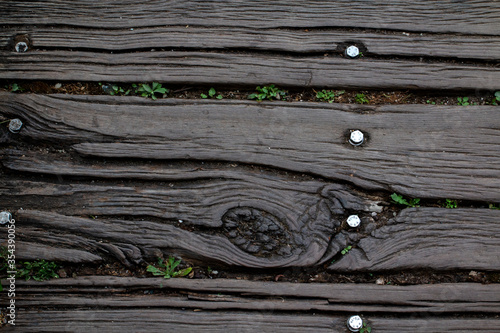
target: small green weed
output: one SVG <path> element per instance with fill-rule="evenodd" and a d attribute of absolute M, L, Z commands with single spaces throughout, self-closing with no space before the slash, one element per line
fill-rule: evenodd
<path fill-rule="evenodd" d="M 22 92 L 25 90 L 22 87 L 15 83 L 12 84 L 8 85 L 5 86 L 6 90 L 7 89 L 11 92 Z"/>
<path fill-rule="evenodd" d="M 288 92 L 277 87 L 273 84 L 270 85 L 261 87 L 257 85 L 256 89 L 257 93 L 250 94 L 247 99 L 255 99 L 260 102 L 264 100 L 265 99 L 271 100 L 275 99 L 280 100 L 285 98 L 287 93 Z"/>
<path fill-rule="evenodd" d="M 117 85 L 104 85 L 104 86 L 100 83 L 98 84 L 101 86 L 102 86 L 104 91 L 110 95 L 114 96 L 115 95 L 121 96 L 125 96 L 130 94 L 130 89 L 126 90 L 123 88 Z"/>
<path fill-rule="evenodd" d="M 409 207 L 419 207 L 420 200 L 419 198 L 415 198 L 407 200 L 401 195 L 397 194 L 398 193 L 393 193 L 391 196 L 391 198 L 395 203 Z"/>
<path fill-rule="evenodd" d="M 165 94 L 169 92 L 169 90 L 165 88 L 163 88 L 161 84 L 154 81 L 150 87 L 148 84 L 141 84 L 137 85 L 133 84 L 132 87 L 137 88 L 136 92 L 141 94 L 142 97 L 149 97 L 155 100 L 158 98 L 154 95 L 157 94 Z"/>
<path fill-rule="evenodd" d="M 39 260 L 31 262 L 24 262 L 17 270 L 17 277 L 24 278 L 29 281 L 32 277 L 36 281 L 43 281 L 48 280 L 52 278 L 60 278 L 56 272 L 58 268 L 57 264 L 53 262 L 48 262 L 44 260 Z"/>
<path fill-rule="evenodd" d="M 208 92 L 208 96 L 207 95 L 202 93 L 200 96 L 202 97 L 200 98 L 207 99 L 208 97 L 212 98 L 216 95 L 216 90 L 214 88 L 210 88 L 210 90 Z M 215 97 L 217 99 L 221 99 L 224 97 L 220 94 Z"/>
<path fill-rule="evenodd" d="M 321 100 L 325 102 L 332 103 L 334 102 L 335 97 L 339 96 L 345 93 L 345 91 L 339 91 L 335 92 L 331 90 L 327 90 L 323 89 L 322 91 L 317 92 L 316 97 L 319 100 Z"/>
<path fill-rule="evenodd" d="M 350 246 L 348 246 L 341 251 L 341 254 L 344 255 L 348 253 L 352 248 L 352 246 L 348 245 Z"/>
<path fill-rule="evenodd" d="M 426 101 L 427 104 L 436 105 L 436 102 L 429 100 Z"/>
<path fill-rule="evenodd" d="M 162 258 L 158 258 L 158 266 L 161 268 L 158 268 L 152 265 L 147 265 L 147 271 L 151 273 L 156 276 L 162 276 L 166 279 L 180 277 L 188 275 L 193 269 L 190 267 L 177 271 L 176 270 L 177 266 L 180 264 L 181 260 L 175 260 L 175 258 L 170 256 L 165 263 L 164 263 Z"/>
<path fill-rule="evenodd" d="M 498 105 L 500 102 L 500 91 L 496 91 L 494 94 L 494 97 L 491 103 L 493 105 Z"/>
<path fill-rule="evenodd" d="M 371 333 L 371 328 L 367 323 L 363 322 L 363 326 L 364 327 L 360 328 L 359 332 L 362 333 Z"/>
<path fill-rule="evenodd" d="M 444 203 L 442 203 L 442 207 L 445 208 L 453 209 L 458 207 L 458 203 L 457 200 L 447 199 L 446 198 Z"/>
<path fill-rule="evenodd" d="M 365 94 L 360 93 L 362 94 L 356 94 L 355 99 L 356 103 L 359 104 L 369 104 L 369 100 L 368 99 L 365 95 Z"/>
<path fill-rule="evenodd" d="M 458 105 L 465 106 L 466 106 L 470 105 L 469 100 L 469 98 L 467 97 L 458 97 L 457 99 Z"/>
<path fill-rule="evenodd" d="M 500 210 L 500 204 L 496 204 L 490 203 L 489 206 L 490 209 Z"/>

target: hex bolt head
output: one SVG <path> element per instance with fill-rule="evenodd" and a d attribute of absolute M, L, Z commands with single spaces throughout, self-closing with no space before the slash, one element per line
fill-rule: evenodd
<path fill-rule="evenodd" d="M 355 58 L 359 56 L 360 53 L 359 48 L 353 45 L 350 45 L 345 51 L 345 55 L 351 58 Z"/>
<path fill-rule="evenodd" d="M 16 118 L 14 119 L 12 119 L 9 123 L 9 131 L 13 133 L 18 133 L 23 125 L 22 121 L 20 119 Z"/>
<path fill-rule="evenodd" d="M 349 141 L 352 145 L 357 146 L 361 145 L 364 141 L 364 135 L 361 131 L 357 130 L 356 130 L 351 131 L 351 132 Z"/>
<path fill-rule="evenodd" d="M 347 219 L 347 224 L 352 228 L 356 228 L 361 224 L 361 220 L 358 215 L 350 215 Z"/>
<path fill-rule="evenodd" d="M 355 316 L 352 316 L 348 319 L 347 324 L 348 329 L 353 332 L 359 332 L 359 331 L 363 326 L 363 322 L 362 318 L 358 315 L 353 315 Z"/>
<path fill-rule="evenodd" d="M 22 41 L 21 41 L 17 43 L 16 42 L 15 48 L 16 52 L 21 53 L 23 53 L 27 51 L 28 49 L 28 44 L 26 42 Z"/>
<path fill-rule="evenodd" d="M 12 220 L 12 214 L 6 211 L 2 211 L 1 213 L 0 211 L 0 224 L 3 224 L 1 225 L 8 223 Z"/>

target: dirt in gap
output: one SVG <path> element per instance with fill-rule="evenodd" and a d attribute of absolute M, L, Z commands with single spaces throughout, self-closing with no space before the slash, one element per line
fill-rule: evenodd
<path fill-rule="evenodd" d="M 329 98 L 321 99 L 316 95 L 323 90 L 331 91 L 335 96 L 332 101 L 336 103 L 346 103 L 376 105 L 387 104 L 421 104 L 444 105 L 458 105 L 464 103 L 471 105 L 490 105 L 494 99 L 494 92 L 490 91 L 459 92 L 437 91 L 392 91 L 360 90 L 346 90 L 324 87 L 326 88 L 281 89 L 287 93 L 281 99 L 285 101 L 296 102 L 330 102 Z M 130 83 L 67 82 L 27 81 L 0 80 L 0 90 L 11 91 L 18 93 L 53 94 L 92 95 L 107 95 L 114 94 L 118 96 L 131 95 L 129 96 L 140 95 Z M 156 93 L 156 97 L 163 98 L 201 99 L 203 94 L 210 99 L 217 99 L 217 95 L 222 99 L 228 99 L 247 100 L 249 95 L 255 93 L 254 89 L 249 88 L 237 89 L 229 89 L 225 87 L 214 87 L 217 93 L 210 98 L 209 91 L 211 87 L 189 86 L 170 86 L 164 83 L 163 87 L 168 88 L 168 93 L 162 95 Z M 112 87 L 118 87 L 118 92 L 114 91 Z M 463 100 L 464 96 L 467 100 Z"/>

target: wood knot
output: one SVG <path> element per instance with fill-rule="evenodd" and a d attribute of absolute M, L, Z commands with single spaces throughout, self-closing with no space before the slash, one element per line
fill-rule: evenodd
<path fill-rule="evenodd" d="M 230 209 L 223 215 L 222 220 L 225 235 L 232 243 L 244 251 L 258 257 L 262 257 L 267 258 L 276 256 L 285 257 L 292 255 L 292 249 L 290 245 L 291 236 L 288 230 L 284 229 L 284 224 L 280 222 L 277 217 L 265 211 L 259 209 L 247 207 L 239 207 Z"/>

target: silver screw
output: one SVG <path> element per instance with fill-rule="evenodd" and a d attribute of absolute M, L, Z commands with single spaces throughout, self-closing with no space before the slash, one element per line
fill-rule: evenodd
<path fill-rule="evenodd" d="M 26 42 L 21 42 L 23 41 L 16 43 L 15 48 L 16 52 L 21 53 L 23 53 L 27 51 L 28 50 L 28 46 Z"/>
<path fill-rule="evenodd" d="M 349 318 L 347 322 L 347 326 L 351 332 L 359 332 L 363 325 L 363 321 L 361 317 L 358 315 L 354 315 Z"/>
<path fill-rule="evenodd" d="M 361 131 L 357 130 L 355 130 L 351 132 L 349 141 L 352 145 L 357 146 L 361 145 L 364 141 L 364 135 Z"/>
<path fill-rule="evenodd" d="M 12 220 L 12 216 L 11 213 L 4 211 L 2 212 L 0 212 L 0 224 L 5 224 Z"/>
<path fill-rule="evenodd" d="M 360 52 L 359 53 L 359 48 L 353 45 L 351 45 L 345 50 L 345 54 L 349 57 L 351 58 L 355 58 L 359 56 Z"/>
<path fill-rule="evenodd" d="M 14 119 L 12 119 L 9 123 L 9 131 L 13 133 L 18 133 L 23 125 L 22 121 L 20 119 L 16 118 Z"/>
<path fill-rule="evenodd" d="M 356 228 L 357 227 L 361 224 L 361 220 L 358 215 L 350 215 L 347 220 L 347 224 L 352 228 Z"/>

